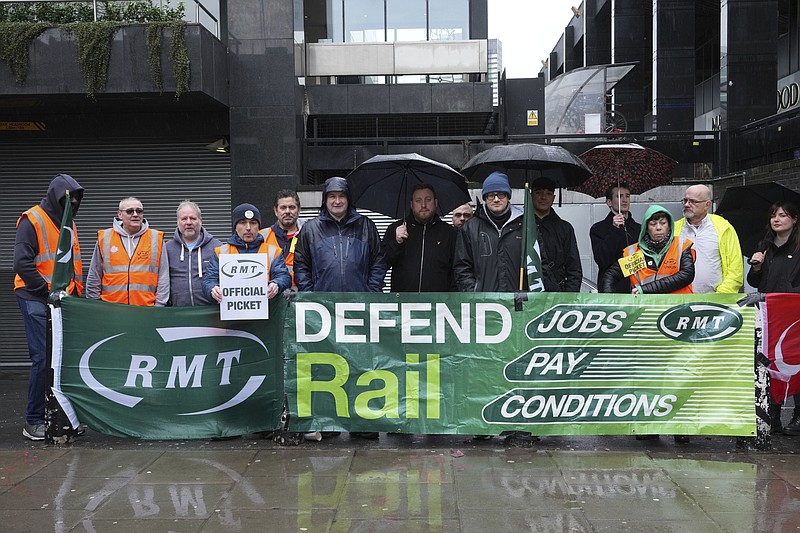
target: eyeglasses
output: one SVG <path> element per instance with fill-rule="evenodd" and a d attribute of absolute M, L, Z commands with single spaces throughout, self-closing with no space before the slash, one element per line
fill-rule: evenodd
<path fill-rule="evenodd" d="M 697 205 L 703 203 L 704 203 L 709 200 L 697 200 L 686 198 L 685 198 L 681 200 L 682 205 L 683 204 Z"/>
<path fill-rule="evenodd" d="M 495 192 L 491 193 L 488 193 L 486 196 L 487 199 L 490 200 L 496 199 L 501 200 L 508 198 L 507 194 L 503 192 Z"/>
<path fill-rule="evenodd" d="M 128 208 L 124 210 L 123 210 L 126 214 L 131 215 L 135 213 L 140 215 L 143 214 L 144 210 L 143 208 Z"/>

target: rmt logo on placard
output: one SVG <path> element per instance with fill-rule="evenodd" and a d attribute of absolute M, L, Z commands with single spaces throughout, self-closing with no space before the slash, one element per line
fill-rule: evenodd
<path fill-rule="evenodd" d="M 669 309 L 660 316 L 657 323 L 659 331 L 667 337 L 678 341 L 691 343 L 720 341 L 731 336 L 741 329 L 743 322 L 743 318 L 739 312 L 722 305 L 705 302 L 703 303 L 689 303 L 676 306 Z"/>
<path fill-rule="evenodd" d="M 221 273 L 227 277 L 231 278 L 250 279 L 263 275 L 264 272 L 262 264 L 256 261 L 245 259 L 236 259 L 227 262 L 221 266 Z"/>

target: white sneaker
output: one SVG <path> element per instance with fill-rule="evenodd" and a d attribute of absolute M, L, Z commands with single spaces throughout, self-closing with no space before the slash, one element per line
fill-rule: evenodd
<path fill-rule="evenodd" d="M 28 424 L 26 423 L 22 431 L 23 436 L 31 440 L 36 441 L 44 440 L 45 436 L 45 424 Z"/>

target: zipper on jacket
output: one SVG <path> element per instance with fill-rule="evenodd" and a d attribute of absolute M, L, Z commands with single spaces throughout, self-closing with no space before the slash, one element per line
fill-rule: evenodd
<path fill-rule="evenodd" d="M 426 231 L 427 229 L 427 224 L 423 224 L 423 230 L 421 251 L 420 264 L 418 283 L 418 292 L 421 292 L 424 261 Z"/>

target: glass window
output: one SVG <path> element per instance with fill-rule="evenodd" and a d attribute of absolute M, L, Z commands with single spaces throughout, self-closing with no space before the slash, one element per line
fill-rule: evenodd
<path fill-rule="evenodd" d="M 345 36 L 345 42 L 385 42 L 386 38 L 384 10 L 384 2 L 380 0 L 345 0 L 344 14 Z"/>
<path fill-rule="evenodd" d="M 425 41 L 427 34 L 427 25 L 426 0 L 386 0 L 387 12 L 387 41 L 391 42 L 400 41 Z"/>
<path fill-rule="evenodd" d="M 331 37 L 333 42 L 344 42 L 344 29 L 343 25 L 344 21 L 343 8 L 343 0 L 327 0 L 327 14 L 328 16 L 327 25 L 331 32 Z"/>
<path fill-rule="evenodd" d="M 465 40 L 469 39 L 469 0 L 438 0 L 429 4 L 430 40 Z"/>

